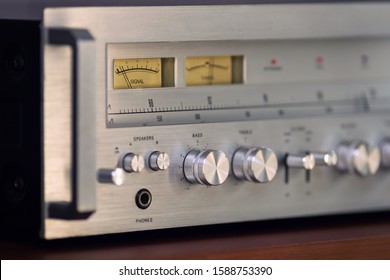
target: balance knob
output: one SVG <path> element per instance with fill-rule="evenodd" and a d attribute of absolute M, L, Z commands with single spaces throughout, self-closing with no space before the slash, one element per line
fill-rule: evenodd
<path fill-rule="evenodd" d="M 344 142 L 340 144 L 337 150 L 338 156 L 338 161 L 337 168 L 342 171 L 348 171 L 351 173 L 355 173 L 361 176 L 365 176 L 374 175 L 378 170 L 381 161 L 380 150 L 376 147 L 369 149 L 368 144 L 362 141 L 353 141 L 351 142 Z"/>
<path fill-rule="evenodd" d="M 130 173 L 135 172 L 141 172 L 144 168 L 144 161 L 143 157 L 137 154 L 132 153 L 128 153 L 119 159 L 119 167 L 123 168 L 126 172 Z"/>
<path fill-rule="evenodd" d="M 269 182 L 273 180 L 276 174 L 278 167 L 278 161 L 275 153 L 271 149 L 265 148 L 252 148 L 240 147 L 235 153 L 233 157 L 232 163 L 233 173 L 238 179 L 251 181 L 252 182 L 257 182 L 264 183 Z"/>
<path fill-rule="evenodd" d="M 149 165 L 151 169 L 155 171 L 164 170 L 168 169 L 168 168 L 170 164 L 170 158 L 168 154 L 164 152 L 163 152 L 156 151 L 152 153 L 149 158 Z"/>
<path fill-rule="evenodd" d="M 184 162 L 184 174 L 187 180 L 191 183 L 199 183 L 205 185 L 210 185 L 212 186 L 219 185 L 225 182 L 228 176 L 230 167 L 229 166 L 229 161 L 226 155 L 221 151 L 208 149 L 203 151 L 195 150 L 190 151 L 186 156 Z"/>

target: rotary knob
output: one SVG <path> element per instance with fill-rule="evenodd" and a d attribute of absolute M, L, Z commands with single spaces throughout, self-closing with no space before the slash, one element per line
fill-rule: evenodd
<path fill-rule="evenodd" d="M 123 168 L 126 172 L 131 173 L 136 172 L 134 173 L 141 172 L 144 168 L 144 161 L 143 157 L 137 154 L 132 153 L 128 153 L 119 159 L 119 167 Z"/>
<path fill-rule="evenodd" d="M 370 149 L 367 143 L 360 141 L 353 141 L 351 142 L 344 142 L 340 144 L 337 150 L 338 156 L 338 161 L 337 168 L 342 171 L 348 171 L 357 174 L 361 176 L 365 176 L 374 175 L 378 170 L 380 165 L 381 159 L 380 152 L 377 147 Z"/>
<path fill-rule="evenodd" d="M 382 141 L 381 141 L 380 145 L 381 161 L 382 167 L 387 168 L 389 168 L 390 166 L 390 138 L 387 138 Z"/>
<path fill-rule="evenodd" d="M 164 170 L 168 169 L 168 168 L 170 164 L 170 158 L 168 154 L 164 152 L 163 152 L 156 151 L 152 153 L 149 158 L 149 165 L 152 170 L 157 171 Z"/>
<path fill-rule="evenodd" d="M 257 182 L 264 183 L 269 182 L 273 180 L 276 174 L 278 167 L 278 161 L 275 153 L 271 149 L 267 148 L 254 148 L 240 147 L 235 153 L 233 157 L 232 164 L 233 173 L 238 179 L 251 181 L 252 182 Z"/>
<path fill-rule="evenodd" d="M 225 182 L 228 176 L 230 167 L 229 166 L 229 161 L 226 155 L 222 151 L 216 150 L 211 150 L 207 149 L 202 151 L 197 150 L 193 150 L 188 153 L 185 158 L 184 163 L 184 174 L 186 179 L 191 183 L 199 183 L 204 185 L 208 185 L 212 186 L 219 185 Z"/>

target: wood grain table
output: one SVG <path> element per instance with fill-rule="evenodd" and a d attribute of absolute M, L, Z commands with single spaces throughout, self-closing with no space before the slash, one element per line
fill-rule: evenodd
<path fill-rule="evenodd" d="M 3 239 L 0 243 L 0 259 L 390 259 L 390 212 L 359 215 L 352 215 L 295 219 L 266 222 L 247 223 L 153 231 L 141 233 L 122 234 L 54 241 L 35 241 Z"/>

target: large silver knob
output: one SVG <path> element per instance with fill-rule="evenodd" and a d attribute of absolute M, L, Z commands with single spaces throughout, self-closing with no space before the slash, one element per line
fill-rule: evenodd
<path fill-rule="evenodd" d="M 168 169 L 168 168 L 170 164 L 170 158 L 168 154 L 164 152 L 154 151 L 149 157 L 149 165 L 152 170 L 157 171 L 164 170 Z"/>
<path fill-rule="evenodd" d="M 315 165 L 315 159 L 313 155 L 314 154 L 309 153 L 307 154 L 301 154 L 297 155 L 293 154 L 288 154 L 286 159 L 286 163 L 287 167 L 292 168 L 301 168 L 306 170 L 310 170 L 314 169 Z"/>
<path fill-rule="evenodd" d="M 184 174 L 186 179 L 191 183 L 199 183 L 205 185 L 210 185 L 212 186 L 219 185 L 225 182 L 228 176 L 230 168 L 228 159 L 226 155 L 221 151 L 208 149 L 203 151 L 195 150 L 190 151 L 186 156 L 184 162 Z"/>
<path fill-rule="evenodd" d="M 143 157 L 137 154 L 131 153 L 127 153 L 119 159 L 119 167 L 123 168 L 126 172 L 130 173 L 135 172 L 141 172 L 144 168 L 144 161 Z"/>
<path fill-rule="evenodd" d="M 240 147 L 235 153 L 233 157 L 232 163 L 233 173 L 238 179 L 251 181 L 252 182 L 257 182 L 264 183 L 269 182 L 273 180 L 276 174 L 278 167 L 278 161 L 275 153 L 271 149 L 265 148 L 254 148 Z"/>
<path fill-rule="evenodd" d="M 348 171 L 357 174 L 361 176 L 365 176 L 374 175 L 378 170 L 380 165 L 381 159 L 380 152 L 377 147 L 369 148 L 368 144 L 362 141 L 352 141 L 350 142 L 344 142 L 340 144 L 337 150 L 338 157 L 338 161 L 337 168 L 342 171 Z"/>
<path fill-rule="evenodd" d="M 381 161 L 382 167 L 389 168 L 390 166 L 390 138 L 387 138 L 382 141 L 381 141 L 380 145 Z"/>

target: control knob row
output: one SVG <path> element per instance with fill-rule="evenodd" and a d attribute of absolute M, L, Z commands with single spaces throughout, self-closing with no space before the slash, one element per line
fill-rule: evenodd
<path fill-rule="evenodd" d="M 98 182 L 102 183 L 113 184 L 119 186 L 123 185 L 125 178 L 125 173 L 136 173 L 140 172 L 144 169 L 145 165 L 144 159 L 141 155 L 133 153 L 127 153 L 120 157 L 118 164 L 118 168 L 111 169 L 107 169 L 103 168 L 98 170 L 97 174 L 97 178 Z M 155 151 L 150 154 L 148 161 L 150 168 L 155 171 L 164 170 L 168 169 L 170 162 L 170 157 L 166 152 Z"/>
<path fill-rule="evenodd" d="M 144 158 L 140 155 L 132 153 L 128 153 L 120 158 L 119 163 L 119 167 L 123 168 L 126 172 L 131 173 L 136 173 L 140 172 L 144 169 L 145 165 Z M 148 159 L 148 163 L 150 168 L 155 171 L 164 170 L 168 169 L 170 162 L 170 158 L 168 154 L 164 152 L 156 151 L 151 153 Z"/>
<path fill-rule="evenodd" d="M 326 166 L 331 167 L 335 166 L 339 171 L 345 171 L 362 176 L 374 175 L 378 170 L 381 164 L 384 167 L 390 167 L 390 139 L 384 139 L 380 144 L 379 148 L 375 146 L 371 148 L 365 141 L 349 141 L 340 143 L 335 151 L 321 152 L 310 152 L 303 154 L 287 154 L 285 162 L 286 166 L 290 168 L 301 168 L 308 171 L 312 170 L 316 166 Z M 190 183 L 208 185 L 212 186 L 219 185 L 225 182 L 230 172 L 230 163 L 228 158 L 223 151 L 207 149 L 205 150 L 191 150 L 186 156 L 184 160 L 183 167 L 185 177 Z M 275 153 L 271 149 L 258 147 L 254 148 L 240 147 L 233 155 L 231 168 L 234 175 L 237 179 L 261 183 L 266 183 L 273 180 L 278 170 L 278 159 Z M 120 158 L 118 168 L 114 169 L 99 169 L 98 174 L 98 181 L 104 183 L 112 183 L 116 185 L 122 185 L 124 181 L 125 173 L 139 172 L 143 170 L 145 165 L 143 157 L 137 154 L 131 153 L 127 153 Z M 170 159 L 167 153 L 156 151 L 149 155 L 148 162 L 149 166 L 153 171 L 166 170 L 170 164 Z"/>
<path fill-rule="evenodd" d="M 191 183 L 198 183 L 212 186 L 219 185 L 226 181 L 230 170 L 230 164 L 226 154 L 218 150 L 192 150 L 186 155 L 184 162 L 184 174 L 187 180 Z M 276 174 L 278 167 L 278 160 L 275 153 L 271 149 L 265 148 L 252 148 L 242 147 L 237 150 L 233 156 L 232 165 L 233 174 L 240 180 L 247 180 L 253 182 L 267 183 L 273 180 Z"/>

